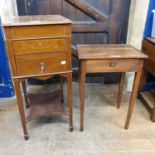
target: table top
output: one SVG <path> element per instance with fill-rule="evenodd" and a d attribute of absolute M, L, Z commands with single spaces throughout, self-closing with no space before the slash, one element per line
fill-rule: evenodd
<path fill-rule="evenodd" d="M 4 27 L 7 26 L 21 26 L 36 25 L 42 25 L 57 24 L 70 24 L 72 21 L 62 16 L 58 15 L 35 15 L 33 16 L 19 16 L 7 19 L 4 20 L 2 24 Z"/>
<path fill-rule="evenodd" d="M 155 38 L 145 38 L 146 40 L 155 45 Z"/>
<path fill-rule="evenodd" d="M 94 44 L 96 45 L 90 44 L 84 45 L 80 44 L 82 45 L 77 45 L 78 55 L 79 59 L 108 59 L 113 58 L 111 59 L 126 58 L 140 58 L 144 59 L 149 57 L 140 51 L 129 45 L 121 44 L 103 44 L 105 45 L 101 44 Z"/>

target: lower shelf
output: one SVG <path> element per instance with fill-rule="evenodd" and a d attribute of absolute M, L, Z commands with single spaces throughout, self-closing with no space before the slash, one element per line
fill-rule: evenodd
<path fill-rule="evenodd" d="M 151 121 L 155 122 L 155 97 L 153 93 L 149 92 L 142 92 L 141 94 L 141 98 L 143 103 L 150 113 L 150 117 Z"/>
<path fill-rule="evenodd" d="M 32 120 L 33 119 L 45 116 L 56 115 L 66 115 L 66 114 L 65 110 L 64 105 L 61 101 L 61 95 L 60 91 L 55 91 L 55 92 L 43 94 L 42 93 L 38 94 L 28 94 L 28 98 L 29 102 L 30 105 L 28 114 L 27 119 L 26 117 L 27 122 Z"/>

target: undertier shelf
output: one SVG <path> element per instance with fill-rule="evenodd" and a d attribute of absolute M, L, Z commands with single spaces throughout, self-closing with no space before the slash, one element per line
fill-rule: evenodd
<path fill-rule="evenodd" d="M 155 122 L 155 92 L 153 91 L 149 92 L 141 92 L 141 98 L 143 103 L 150 113 L 150 118 L 152 122 Z"/>
<path fill-rule="evenodd" d="M 142 92 L 141 95 L 142 100 L 144 104 L 147 108 L 149 111 L 150 111 L 155 108 L 155 96 L 151 93 L 153 92 Z"/>
<path fill-rule="evenodd" d="M 66 113 L 63 102 L 61 100 L 61 93 L 60 91 L 56 91 L 54 92 L 49 93 L 45 93 L 31 94 L 29 93 L 27 97 L 28 97 L 29 102 L 28 115 L 26 119 L 27 122 L 40 117 L 54 115 L 66 115 Z"/>

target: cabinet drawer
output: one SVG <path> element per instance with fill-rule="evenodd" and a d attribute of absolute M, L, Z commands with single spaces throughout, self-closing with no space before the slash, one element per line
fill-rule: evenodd
<path fill-rule="evenodd" d="M 28 26 L 14 27 L 11 29 L 12 39 L 33 38 L 39 38 L 52 37 L 67 36 L 72 34 L 70 33 L 72 32 L 68 31 L 69 26 L 68 28 L 66 25 L 55 25 L 51 26 Z"/>
<path fill-rule="evenodd" d="M 62 53 L 61 52 L 57 53 L 53 53 L 37 54 L 26 55 L 16 56 L 16 61 L 18 72 L 19 75 L 22 76 L 26 75 L 41 74 L 57 72 L 61 72 L 66 71 L 66 53 Z"/>
<path fill-rule="evenodd" d="M 125 59 L 127 60 L 121 59 L 110 59 L 108 60 L 88 60 L 86 63 L 87 69 L 86 67 L 87 72 L 97 72 L 95 73 L 100 72 L 120 72 L 135 71 L 142 65 L 141 60 L 133 59 Z"/>
<path fill-rule="evenodd" d="M 28 54 L 37 53 L 48 52 L 65 51 L 66 47 L 66 43 L 67 44 L 65 39 L 39 39 L 37 40 L 28 40 L 14 41 L 13 44 L 14 51 L 15 55 L 22 54 Z"/>

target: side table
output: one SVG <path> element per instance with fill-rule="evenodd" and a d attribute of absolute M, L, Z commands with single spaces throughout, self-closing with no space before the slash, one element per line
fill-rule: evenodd
<path fill-rule="evenodd" d="M 118 97 L 117 104 L 117 108 L 121 107 L 120 106 L 121 98 L 123 89 L 123 85 L 125 74 L 125 72 L 135 72 L 135 76 L 133 88 L 130 100 L 127 116 L 125 125 L 125 129 L 128 129 L 131 117 L 135 103 L 137 93 L 139 84 L 141 77 L 144 60 L 145 58 L 146 60 L 147 56 L 136 49 L 128 45 L 77 45 L 78 55 L 80 63 L 80 67 L 79 65 L 80 70 L 79 74 L 80 78 L 80 130 L 83 131 L 84 121 L 84 108 L 85 90 L 85 86 L 86 74 L 89 73 L 93 73 L 114 72 L 119 72 L 121 73 L 121 77 L 119 87 Z"/>
<path fill-rule="evenodd" d="M 24 134 L 24 138 L 27 140 L 29 136 L 26 125 L 27 122 L 33 119 L 41 116 L 45 116 L 53 114 L 65 114 L 63 104 L 61 104 L 61 100 L 59 100 L 57 94 L 47 94 L 47 96 L 42 96 L 42 94 L 36 94 L 34 95 L 30 94 L 26 94 L 25 87 L 25 80 L 29 78 L 33 78 L 45 80 L 55 75 L 67 78 L 68 92 L 68 103 L 69 123 L 70 131 L 74 130 L 73 129 L 72 110 L 72 82 L 71 49 L 71 21 L 68 19 L 59 15 L 39 15 L 35 16 L 22 16 L 9 19 L 6 19 L 3 23 L 6 44 L 12 72 L 12 76 L 14 83 L 18 106 L 20 116 Z M 22 95 L 20 85 L 22 81 L 24 88 L 24 94 L 27 100 L 27 96 L 31 100 L 30 103 L 29 113 L 28 117 L 25 117 Z"/>

